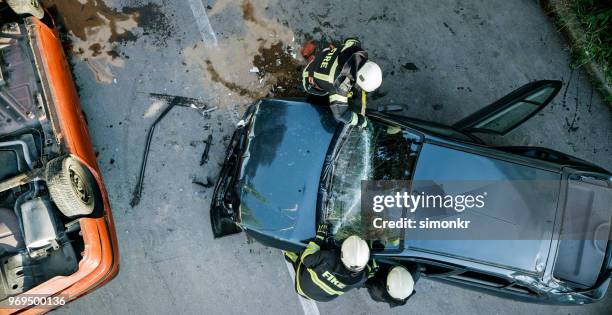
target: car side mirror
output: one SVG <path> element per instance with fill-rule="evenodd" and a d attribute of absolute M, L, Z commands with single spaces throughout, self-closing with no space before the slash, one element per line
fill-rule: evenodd
<path fill-rule="evenodd" d="M 404 110 L 404 106 L 397 104 L 388 104 L 386 105 L 382 105 L 378 106 L 377 110 L 380 112 L 400 112 Z"/>

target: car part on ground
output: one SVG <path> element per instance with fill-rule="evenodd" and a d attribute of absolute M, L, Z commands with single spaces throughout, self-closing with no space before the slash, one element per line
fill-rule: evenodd
<path fill-rule="evenodd" d="M 200 166 L 202 166 L 208 162 L 209 154 L 211 146 L 212 148 L 212 143 L 213 139 L 212 134 L 209 134 L 207 138 L 207 140 L 205 140 L 205 148 L 200 160 Z"/>
<path fill-rule="evenodd" d="M 132 195 L 132 198 L 130 202 L 130 205 L 132 208 L 139 204 L 141 199 L 147 162 L 153 135 L 156 127 L 159 122 L 169 113 L 172 108 L 178 104 L 178 99 L 174 97 L 167 105 L 160 114 L 151 125 L 148 131 L 146 140 L 137 183 Z"/>
<path fill-rule="evenodd" d="M 5 298 L 23 293 L 45 296 L 65 294 L 71 301 L 107 282 L 118 273 L 118 248 L 110 209 L 79 103 L 78 97 L 63 50 L 53 23 L 48 17 L 43 22 L 33 17 L 18 16 L 9 11 L 6 2 L 0 1 L 0 305 L 6 307 Z M 2 313 L 32 312 L 28 305 L 2 308 Z"/>
<path fill-rule="evenodd" d="M 148 131 L 146 140 L 138 178 L 136 186 L 133 191 L 132 198 L 129 204 L 132 208 L 139 204 L 141 200 L 148 157 L 153 135 L 156 127 L 175 106 L 187 107 L 205 111 L 207 105 L 203 102 L 196 99 L 179 96 L 175 96 L 163 94 L 150 93 L 151 96 L 168 102 L 166 106 L 150 126 Z"/>
<path fill-rule="evenodd" d="M 215 182 L 208 176 L 206 178 L 206 182 L 200 181 L 195 178 L 192 179 L 192 183 L 201 187 L 205 188 L 209 188 L 214 186 Z"/>

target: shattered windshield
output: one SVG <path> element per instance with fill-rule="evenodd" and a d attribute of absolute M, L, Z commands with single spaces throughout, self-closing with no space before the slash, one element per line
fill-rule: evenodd
<path fill-rule="evenodd" d="M 331 181 L 329 185 L 329 194 L 325 207 L 325 214 L 326 222 L 330 225 L 333 236 L 337 244 L 352 234 L 361 235 L 361 180 L 410 180 L 417 155 L 415 148 L 411 148 L 411 140 L 414 136 L 396 126 L 392 126 L 371 120 L 369 126 L 363 129 L 355 128 L 349 129 L 335 161 Z M 384 249 L 400 248 L 401 233 L 387 229 L 391 233 L 398 234 L 386 238 L 395 240 L 384 243 L 373 244 L 373 248 Z"/>

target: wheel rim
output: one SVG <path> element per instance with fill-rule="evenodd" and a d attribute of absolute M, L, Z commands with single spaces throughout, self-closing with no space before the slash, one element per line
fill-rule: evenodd
<path fill-rule="evenodd" d="M 71 166 L 69 169 L 69 174 L 71 185 L 72 183 L 73 190 L 76 194 L 79 200 L 86 205 L 90 205 L 93 199 L 92 196 L 93 196 L 91 188 L 88 183 L 79 172 L 75 171 Z"/>

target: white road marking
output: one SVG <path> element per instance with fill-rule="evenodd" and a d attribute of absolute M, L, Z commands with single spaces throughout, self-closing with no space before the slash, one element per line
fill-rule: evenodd
<path fill-rule="evenodd" d="M 316 302 L 305 298 L 296 293 L 298 297 L 303 310 L 305 315 L 320 315 Z M 285 260 L 284 260 L 289 271 L 291 278 L 293 284 L 295 280 L 295 271 L 292 264 Z"/>
<path fill-rule="evenodd" d="M 201 0 L 189 0 L 189 4 L 197 24 L 198 30 L 200 32 L 202 39 L 204 43 L 207 47 L 217 47 L 218 45 L 217 38 L 213 29 L 211 25 L 205 8 Z"/>

